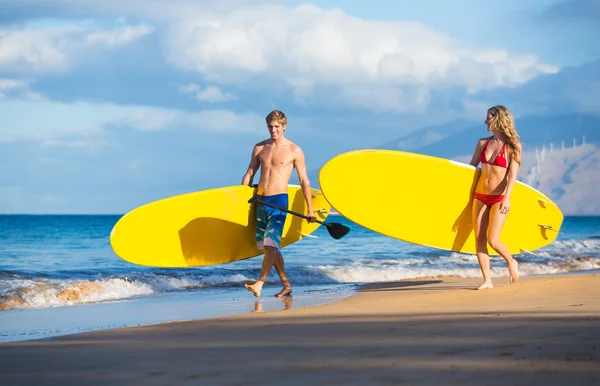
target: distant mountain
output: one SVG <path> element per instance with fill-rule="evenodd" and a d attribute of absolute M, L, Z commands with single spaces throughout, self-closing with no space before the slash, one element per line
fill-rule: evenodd
<path fill-rule="evenodd" d="M 581 144 L 585 139 L 585 143 L 600 144 L 600 117 L 592 115 L 576 114 L 567 114 L 558 116 L 532 116 L 516 119 L 516 126 L 525 150 L 543 146 L 548 146 L 552 143 L 555 148 L 561 148 L 563 141 L 565 146 L 572 147 L 574 139 L 577 144 Z M 400 150 L 451 159 L 473 153 L 477 140 L 490 135 L 486 130 L 486 125 L 482 123 L 459 130 L 453 124 L 448 126 L 450 135 L 443 136 L 443 126 L 422 129 L 405 136 L 396 139 L 378 147 L 382 149 Z M 433 141 L 425 139 L 435 134 L 439 135 L 440 139 Z M 419 143 L 416 138 L 424 138 L 423 142 Z"/>
<path fill-rule="evenodd" d="M 525 183 L 539 190 L 554 200 L 565 214 L 592 215 L 600 215 L 600 147 L 589 144 L 588 145 L 565 149 L 564 151 L 556 150 L 552 152 L 545 148 L 544 153 L 538 152 L 537 156 L 531 157 L 536 161 L 528 168 L 528 172 L 524 179 Z"/>

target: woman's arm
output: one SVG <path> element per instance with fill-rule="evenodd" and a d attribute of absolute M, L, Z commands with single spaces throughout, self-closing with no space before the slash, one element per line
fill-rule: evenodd
<path fill-rule="evenodd" d="M 501 213 L 505 214 L 509 212 L 510 206 L 510 200 L 513 188 L 515 184 L 518 171 L 521 163 L 521 159 L 522 147 L 520 143 L 517 143 L 517 151 L 513 151 L 511 155 L 511 160 L 508 171 L 507 176 L 507 186 L 504 198 L 500 205 L 499 209 Z"/>

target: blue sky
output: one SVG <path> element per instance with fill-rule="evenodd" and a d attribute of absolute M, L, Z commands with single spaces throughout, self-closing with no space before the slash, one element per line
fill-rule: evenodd
<path fill-rule="evenodd" d="M 123 213 L 149 201 L 192 191 L 239 184 L 247 166 L 253 144 L 268 136 L 264 118 L 275 107 L 289 115 L 288 137 L 304 148 L 309 169 L 316 169 L 339 152 L 378 145 L 422 127 L 459 119 L 481 121 L 489 104 L 506 104 L 518 115 L 554 111 L 598 114 L 600 95 L 598 73 L 588 69 L 600 63 L 600 50 L 594 40 L 600 33 L 600 4 L 599 0 L 466 1 L 300 1 L 103 0 L 2 0 L 0 19 L 0 213 Z M 537 91 L 550 89 L 560 103 L 542 102 Z"/>

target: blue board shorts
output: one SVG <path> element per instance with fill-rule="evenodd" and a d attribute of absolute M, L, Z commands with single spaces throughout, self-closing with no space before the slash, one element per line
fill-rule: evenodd
<path fill-rule="evenodd" d="M 279 253 L 283 230 L 287 213 L 259 203 L 256 203 L 256 245 L 259 250 L 263 250 L 265 246 L 275 247 Z M 267 203 L 277 206 L 281 208 L 288 209 L 288 193 L 276 194 L 278 195 L 265 196 L 257 195 L 257 198 Z"/>

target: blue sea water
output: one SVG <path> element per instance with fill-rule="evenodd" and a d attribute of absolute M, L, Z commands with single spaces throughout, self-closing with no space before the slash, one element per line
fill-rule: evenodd
<path fill-rule="evenodd" d="M 352 229 L 351 233 L 340 240 L 333 240 L 322 226 L 312 234 L 318 238 L 306 238 L 283 249 L 287 271 L 294 288 L 293 299 L 277 299 L 270 296 L 280 290 L 277 276 L 273 270 L 263 291 L 266 296 L 256 299 L 242 287 L 244 282 L 255 280 L 259 275 L 262 256 L 219 266 L 181 269 L 161 269 L 134 265 L 121 259 L 112 252 L 108 236 L 121 215 L 0 215 L 0 341 L 30 339 L 114 327 L 233 315 L 256 311 L 286 309 L 330 302 L 351 295 L 357 284 L 435 276 L 480 277 L 480 270 L 475 256 L 422 247 L 383 236 L 361 227 L 338 215 L 331 215 L 328 220 L 348 224 Z M 519 262 L 521 275 L 560 273 L 600 269 L 600 217 L 566 217 L 557 241 L 535 253 L 515 256 Z M 497 277 L 508 276 L 506 266 L 500 257 L 492 257 L 492 274 Z"/>

